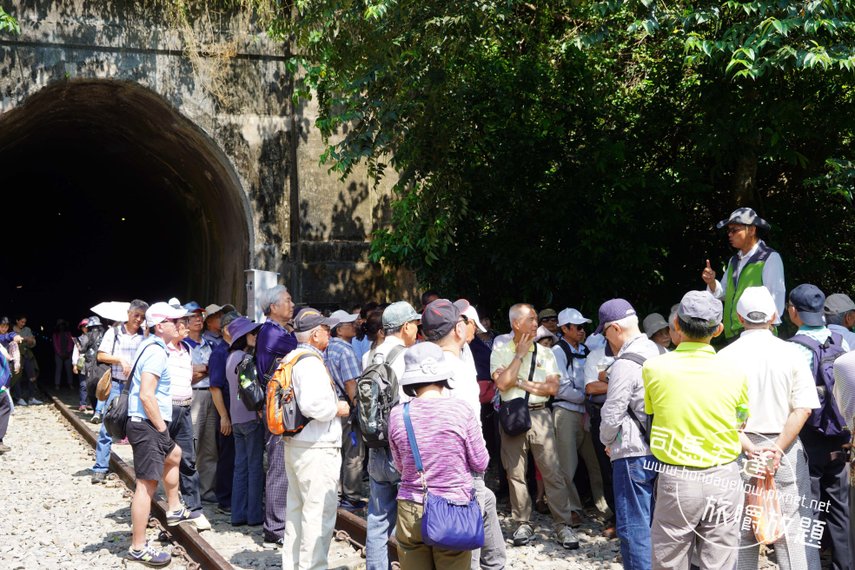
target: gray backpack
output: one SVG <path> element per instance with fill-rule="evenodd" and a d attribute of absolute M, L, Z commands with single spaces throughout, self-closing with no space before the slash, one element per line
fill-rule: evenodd
<path fill-rule="evenodd" d="M 357 392 L 356 396 L 357 410 L 357 416 L 361 430 L 363 440 L 368 448 L 377 448 L 388 447 L 388 420 L 390 411 L 399 402 L 398 379 L 391 365 L 406 348 L 402 346 L 396 346 L 384 359 L 382 355 L 376 355 L 373 349 L 369 354 L 369 364 L 362 373 L 357 381 Z"/>

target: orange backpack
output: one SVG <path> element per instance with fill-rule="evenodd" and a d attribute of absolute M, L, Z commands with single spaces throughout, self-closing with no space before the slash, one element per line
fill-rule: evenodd
<path fill-rule="evenodd" d="M 288 361 L 282 361 L 276 369 L 267 385 L 266 394 L 266 418 L 268 429 L 272 434 L 287 437 L 291 437 L 301 432 L 312 419 L 304 416 L 298 406 L 292 381 L 292 375 L 293 367 L 303 358 L 312 356 L 320 358 L 312 352 L 303 352 Z"/>

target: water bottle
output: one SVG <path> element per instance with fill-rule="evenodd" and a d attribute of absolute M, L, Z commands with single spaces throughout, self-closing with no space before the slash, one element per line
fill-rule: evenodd
<path fill-rule="evenodd" d="M 737 429 L 743 428 L 749 416 L 749 409 L 747 404 L 739 404 L 736 409 Z"/>

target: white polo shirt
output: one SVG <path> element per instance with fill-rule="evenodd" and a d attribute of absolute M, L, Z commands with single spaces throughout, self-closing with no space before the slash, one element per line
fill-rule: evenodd
<path fill-rule="evenodd" d="M 444 349 L 444 358 L 451 369 L 452 376 L 449 382 L 450 390 L 445 391 L 446 395 L 451 398 L 463 400 L 471 408 L 476 419 L 481 427 L 481 415 L 480 390 L 477 379 L 477 374 L 473 362 L 464 360 L 459 356 L 450 351 Z"/>
<path fill-rule="evenodd" d="M 748 395 L 750 415 L 745 428 L 747 432 L 766 434 L 777 434 L 781 432 L 788 416 L 793 409 L 800 408 L 816 409 L 820 406 L 813 374 L 798 347 L 776 337 L 767 329 L 744 330 L 739 339 L 719 352 L 720 357 L 729 359 L 745 372 L 748 379 Z"/>

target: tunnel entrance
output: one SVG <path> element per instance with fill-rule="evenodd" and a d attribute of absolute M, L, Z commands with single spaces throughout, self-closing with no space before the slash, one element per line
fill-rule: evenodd
<path fill-rule="evenodd" d="M 0 314 L 26 313 L 35 329 L 49 333 L 58 317 L 76 322 L 89 313 L 88 308 L 101 301 L 140 298 L 150 302 L 176 296 L 183 302 L 192 298 L 201 303 L 243 301 L 243 270 L 249 266 L 250 227 L 248 209 L 240 183 L 226 156 L 207 135 L 156 94 L 131 82 L 85 80 L 64 82 L 45 87 L 16 108 L 0 116 L 0 172 L 3 188 L 3 269 L 0 273 Z"/>

